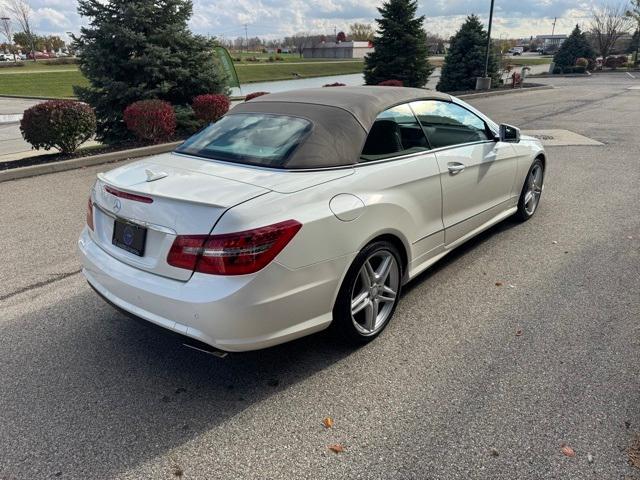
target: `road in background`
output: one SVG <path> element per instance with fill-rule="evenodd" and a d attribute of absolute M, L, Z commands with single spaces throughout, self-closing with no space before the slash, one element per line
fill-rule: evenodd
<path fill-rule="evenodd" d="M 549 147 L 549 165 L 541 205 L 535 217 L 525 224 L 503 223 L 460 248 L 407 287 L 392 323 L 376 341 L 355 351 L 338 346 L 325 333 L 264 351 L 218 359 L 194 352 L 132 321 L 103 303 L 79 275 L 74 243 L 84 223 L 86 199 L 96 173 L 111 165 L 0 183 L 0 338 L 0 479 L 136 479 L 159 478 L 212 479 L 282 478 L 355 479 L 640 479 L 640 470 L 630 467 L 626 450 L 640 430 L 640 277 L 639 152 L 640 91 L 627 89 L 640 83 L 622 74 L 588 79 L 552 79 L 557 89 L 477 99 L 471 102 L 494 119 L 532 129 L 568 129 L 602 142 L 605 146 Z M 565 443 L 577 452 L 574 458 L 565 457 L 560 450 Z M 344 453 L 334 454 L 326 446 L 336 443 L 344 445 Z M 326 430 L 320 422 L 329 415 L 335 427 Z"/>

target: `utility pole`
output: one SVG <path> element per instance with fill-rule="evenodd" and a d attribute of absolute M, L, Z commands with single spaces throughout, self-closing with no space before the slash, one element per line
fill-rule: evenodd
<path fill-rule="evenodd" d="M 555 30 L 556 23 L 557 21 L 557 17 L 554 17 L 554 20 L 552 26 L 552 34 L 551 34 L 553 37 Z"/>
<path fill-rule="evenodd" d="M 247 28 L 248 26 L 245 22 L 244 26 L 245 32 L 245 36 L 246 42 L 247 54 L 249 51 L 248 34 Z"/>
<path fill-rule="evenodd" d="M 487 90 L 491 88 L 491 78 L 488 77 L 488 69 L 491 52 L 491 35 L 492 25 L 494 6 L 494 0 L 491 0 L 490 9 L 489 21 L 488 25 L 487 38 L 487 42 L 485 59 L 485 63 L 484 76 L 477 78 L 476 85 L 476 90 Z"/>

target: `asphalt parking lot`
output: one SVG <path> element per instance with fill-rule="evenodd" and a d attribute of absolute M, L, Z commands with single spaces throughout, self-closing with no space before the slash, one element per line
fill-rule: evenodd
<path fill-rule="evenodd" d="M 601 142 L 605 145 L 548 147 L 549 165 L 539 212 L 526 224 L 502 223 L 456 251 L 407 287 L 393 322 L 378 340 L 356 351 L 334 344 L 325 333 L 271 349 L 217 359 L 186 349 L 165 336 L 132 322 L 102 302 L 80 276 L 75 242 L 84 223 L 87 192 L 100 166 L 0 184 L 0 479 L 217 479 L 274 478 L 477 479 L 640 479 L 640 470 L 629 464 L 628 448 L 640 431 L 640 118 L 639 80 L 616 73 L 585 79 L 553 79 L 556 89 L 477 99 L 470 102 L 496 120 L 531 129 L 567 129 Z M 326 447 L 339 442 L 345 449 L 335 454 Z M 328 430 L 320 422 L 329 415 L 335 422 Z M 569 458 L 560 451 L 565 444 L 576 452 Z"/>

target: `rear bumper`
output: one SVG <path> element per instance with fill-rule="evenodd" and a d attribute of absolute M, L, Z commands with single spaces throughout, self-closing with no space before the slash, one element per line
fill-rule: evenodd
<path fill-rule="evenodd" d="M 243 351 L 259 349 L 285 342 L 326 328 L 331 322 L 333 305 L 342 279 L 355 254 L 293 270 L 274 262 L 255 274 L 229 277 L 195 273 L 187 283 L 166 278 L 131 267 L 109 255 L 92 240 L 85 228 L 78 243 L 83 265 L 83 273 L 92 287 L 109 302 L 128 313 L 177 333 L 198 340 L 223 351 Z"/>

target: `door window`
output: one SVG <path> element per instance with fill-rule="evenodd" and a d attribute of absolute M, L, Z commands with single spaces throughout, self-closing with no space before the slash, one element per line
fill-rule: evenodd
<path fill-rule="evenodd" d="M 463 107 L 452 103 L 440 101 L 419 101 L 411 103 L 411 107 L 422 125 L 432 148 L 438 148 L 474 142 L 490 140 L 485 123 L 482 119 Z"/>
<path fill-rule="evenodd" d="M 387 110 L 378 115 L 369 133 L 361 155 L 361 161 L 373 161 L 428 150 L 429 146 L 423 131 L 412 111 L 408 104 L 403 104 Z"/>

